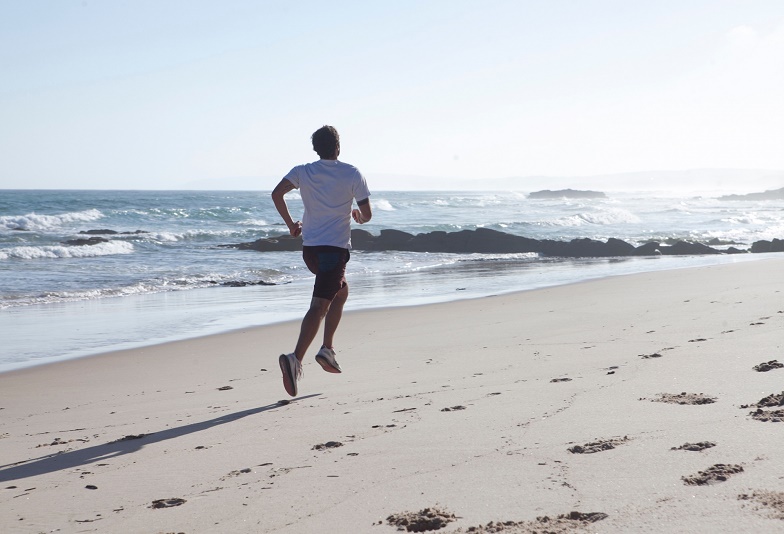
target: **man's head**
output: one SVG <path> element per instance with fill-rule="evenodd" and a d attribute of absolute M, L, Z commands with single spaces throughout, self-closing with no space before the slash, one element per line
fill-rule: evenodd
<path fill-rule="evenodd" d="M 339 135 L 336 129 L 331 126 L 325 125 L 313 133 L 311 137 L 314 151 L 316 151 L 321 159 L 337 159 L 340 152 L 340 146 Z"/>

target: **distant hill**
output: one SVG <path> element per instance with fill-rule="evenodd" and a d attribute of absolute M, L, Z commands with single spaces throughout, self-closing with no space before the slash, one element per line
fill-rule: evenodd
<path fill-rule="evenodd" d="M 471 189 L 523 191 L 536 191 L 544 189 L 588 189 L 609 192 L 619 191 L 694 192 L 720 194 L 750 192 L 784 186 L 784 170 L 734 169 L 686 169 L 688 170 L 631 172 L 586 176 L 537 176 L 494 178 L 467 181 L 460 184 Z"/>
<path fill-rule="evenodd" d="M 532 192 L 528 195 L 528 198 L 533 199 L 545 199 L 568 198 L 578 198 L 582 199 L 591 198 L 607 198 L 605 193 L 597 191 L 583 190 L 564 189 L 555 191 L 547 190 Z"/>
<path fill-rule="evenodd" d="M 719 198 L 722 200 L 784 200 L 784 188 L 740 195 L 735 194 L 731 195 L 726 195 Z"/>

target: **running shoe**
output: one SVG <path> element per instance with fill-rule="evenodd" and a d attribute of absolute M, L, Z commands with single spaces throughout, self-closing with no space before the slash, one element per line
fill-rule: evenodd
<path fill-rule="evenodd" d="M 284 354 L 279 357 L 279 363 L 283 377 L 283 384 L 286 391 L 292 397 L 296 396 L 298 391 L 298 387 L 297 383 L 302 375 L 302 368 L 301 364 L 293 353 L 289 354 Z"/>
<path fill-rule="evenodd" d="M 331 373 L 341 373 L 342 371 L 338 363 L 335 358 L 335 350 L 322 346 L 315 358 L 324 370 Z"/>

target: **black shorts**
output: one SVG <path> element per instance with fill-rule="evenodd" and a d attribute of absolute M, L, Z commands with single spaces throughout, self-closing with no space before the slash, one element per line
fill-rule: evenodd
<path fill-rule="evenodd" d="M 333 300 L 338 291 L 347 285 L 345 277 L 346 265 L 350 258 L 350 253 L 348 249 L 331 246 L 303 246 L 303 260 L 310 271 L 316 275 L 313 297 Z"/>

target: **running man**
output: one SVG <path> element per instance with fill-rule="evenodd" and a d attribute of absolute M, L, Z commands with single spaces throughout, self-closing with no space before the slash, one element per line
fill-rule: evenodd
<path fill-rule="evenodd" d="M 293 237 L 303 235 L 303 261 L 316 278 L 310 307 L 303 319 L 299 336 L 294 352 L 279 357 L 284 387 L 289 395 L 296 396 L 298 391 L 298 381 L 302 375 L 302 360 L 319 330 L 321 323 L 325 321 L 323 343 L 315 358 L 326 372 L 342 373 L 335 356 L 333 341 L 349 291 L 345 276 L 346 264 L 349 260 L 351 218 L 360 225 L 370 221 L 372 214 L 369 198 L 370 194 L 365 179 L 358 169 L 337 159 L 340 153 L 339 134 L 333 126 L 323 126 L 311 135 L 313 150 L 319 154 L 319 161 L 294 167 L 272 191 L 272 201 Z M 304 207 L 303 221 L 294 222 L 283 197 L 294 188 L 299 189 Z M 358 209 L 351 209 L 356 198 Z"/>

